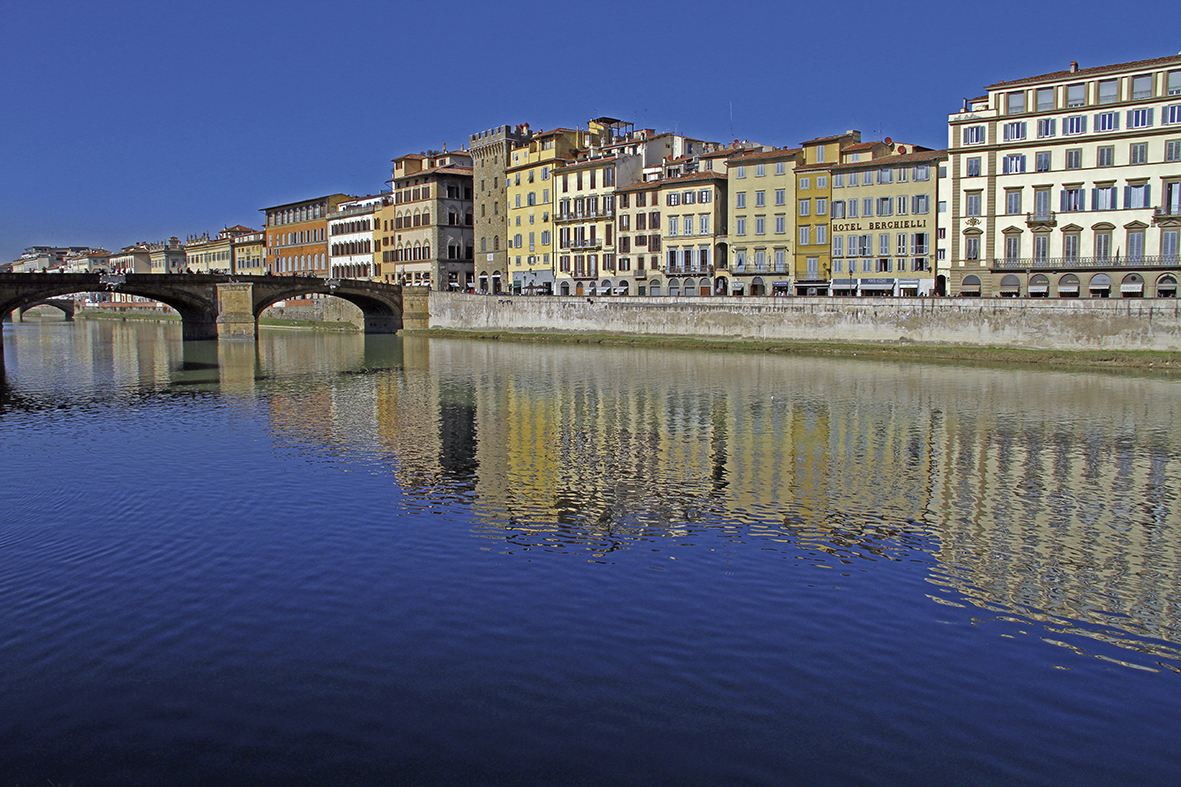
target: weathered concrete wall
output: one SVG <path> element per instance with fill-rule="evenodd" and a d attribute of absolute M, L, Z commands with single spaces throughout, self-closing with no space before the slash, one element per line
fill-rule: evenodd
<path fill-rule="evenodd" d="M 404 288 L 403 293 L 403 313 L 402 317 L 403 327 L 407 329 L 425 329 L 430 327 L 430 291 L 423 288 Z"/>
<path fill-rule="evenodd" d="M 902 341 L 922 344 L 1089 350 L 1095 349 L 1181 351 L 1181 299 L 953 299 L 755 298 L 717 297 L 690 299 L 651 298 L 486 296 L 433 292 L 430 296 L 430 327 L 456 330 L 603 333 L 776 341 L 890 343 Z"/>

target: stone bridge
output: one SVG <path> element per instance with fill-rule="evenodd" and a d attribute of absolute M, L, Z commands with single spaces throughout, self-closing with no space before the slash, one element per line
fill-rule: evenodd
<path fill-rule="evenodd" d="M 394 333 L 403 327 L 403 294 L 401 286 L 361 280 L 282 276 L 235 276 L 215 274 L 2 273 L 0 277 L 0 314 L 4 315 L 69 294 L 111 291 L 160 301 L 175 309 L 182 319 L 184 341 L 226 338 L 253 339 L 256 335 L 258 318 L 266 308 L 279 301 L 315 294 L 331 295 L 351 302 L 363 311 L 366 333 Z"/>
<path fill-rule="evenodd" d="M 3 313 L 3 322 L 11 322 L 14 314 L 17 320 L 23 320 L 24 314 L 28 311 L 40 306 L 50 306 L 57 309 L 62 312 L 66 321 L 73 321 L 75 312 L 75 303 L 73 299 L 69 298 L 50 298 L 22 305 L 18 310 L 8 313 Z"/>

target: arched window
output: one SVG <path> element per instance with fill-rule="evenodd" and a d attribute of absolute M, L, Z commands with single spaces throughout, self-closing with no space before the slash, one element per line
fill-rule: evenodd
<path fill-rule="evenodd" d="M 1166 298 L 1175 298 L 1177 294 L 1177 281 L 1174 276 L 1167 274 L 1159 278 L 1156 287 L 1156 293 L 1157 297 Z"/>

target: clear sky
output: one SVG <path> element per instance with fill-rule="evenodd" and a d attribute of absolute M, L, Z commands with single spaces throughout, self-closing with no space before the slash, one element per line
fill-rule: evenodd
<path fill-rule="evenodd" d="M 856 127 L 866 139 L 882 137 L 939 148 L 946 146 L 946 116 L 989 84 L 1067 68 L 1073 59 L 1085 67 L 1165 56 L 1181 51 L 1178 4 L 1155 0 L 1134 3 L 1066 2 L 907 3 L 743 1 L 721 3 L 600 0 L 594 3 L 524 2 L 256 2 L 68 2 L 5 3 L 0 31 L 0 261 L 11 261 L 30 245 L 94 245 L 116 250 L 128 244 L 216 231 L 237 224 L 260 227 L 260 207 L 337 192 L 360 195 L 381 191 L 394 155 L 466 144 L 469 134 L 498 125 L 528 122 L 534 129 L 574 126 L 603 115 L 710 140 L 744 139 L 782 146 Z"/>

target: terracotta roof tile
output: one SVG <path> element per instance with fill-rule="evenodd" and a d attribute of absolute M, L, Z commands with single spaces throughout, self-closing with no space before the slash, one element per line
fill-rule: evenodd
<path fill-rule="evenodd" d="M 1181 54 L 1163 57 L 1088 68 L 1081 68 L 1077 71 L 1065 70 L 1009 81 L 1003 81 L 987 86 L 989 90 L 1000 89 L 1046 81 L 1054 81 L 1062 79 L 1083 78 L 1126 70 L 1132 70 L 1158 67 L 1172 64 L 1181 65 Z"/>

